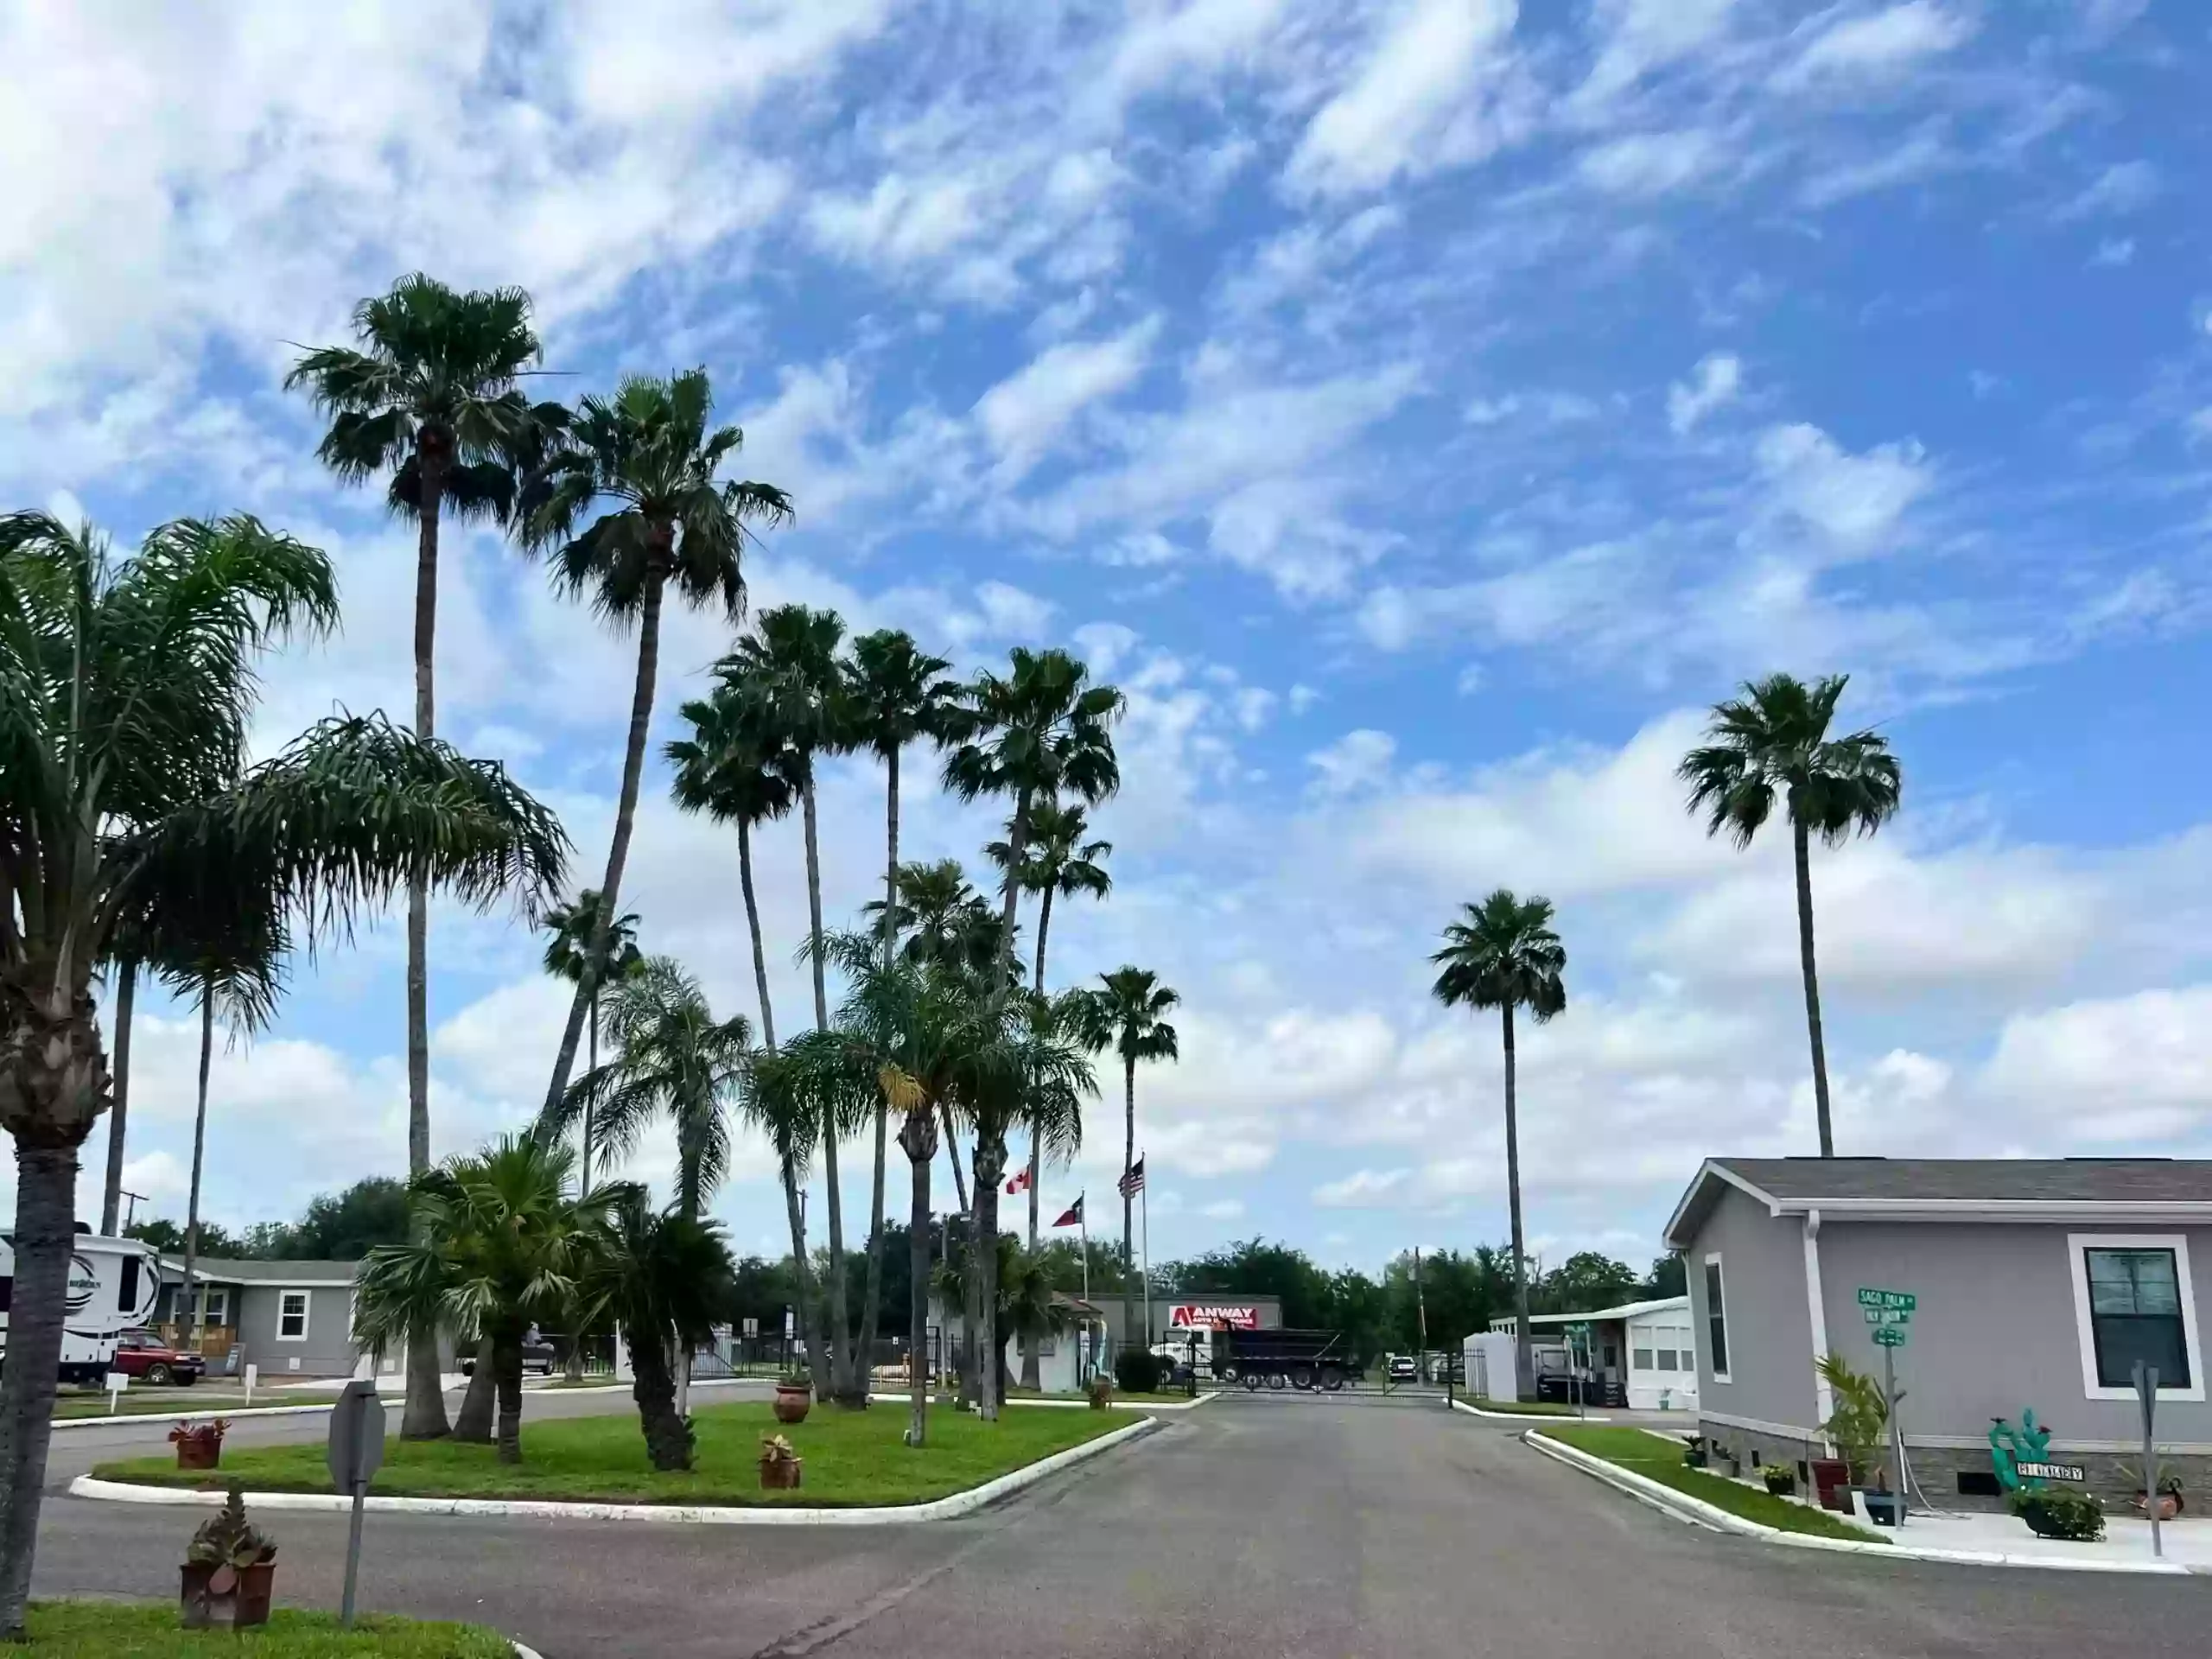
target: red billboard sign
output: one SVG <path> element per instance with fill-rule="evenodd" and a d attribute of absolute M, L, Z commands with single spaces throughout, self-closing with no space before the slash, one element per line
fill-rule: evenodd
<path fill-rule="evenodd" d="M 1178 1304 L 1170 1307 L 1168 1323 L 1171 1329 L 1208 1329 L 1255 1330 L 1259 1325 L 1258 1308 L 1249 1304 Z"/>

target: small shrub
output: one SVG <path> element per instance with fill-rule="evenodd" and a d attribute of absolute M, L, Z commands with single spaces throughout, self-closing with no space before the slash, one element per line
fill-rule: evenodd
<path fill-rule="evenodd" d="M 1775 1497 L 1789 1497 L 1794 1495 L 1796 1488 L 1796 1479 L 1795 1471 L 1782 1465 L 1763 1465 L 1758 1472 L 1768 1492 Z"/>
<path fill-rule="evenodd" d="M 782 1433 L 761 1438 L 760 1462 L 769 1464 L 780 1464 L 797 1460 L 798 1455 L 791 1441 Z"/>
<path fill-rule="evenodd" d="M 219 1452 L 231 1425 L 228 1420 L 218 1417 L 197 1422 L 178 1421 L 166 1436 L 172 1444 L 189 1443 Z"/>
<path fill-rule="evenodd" d="M 2088 1541 L 2103 1538 L 2106 1521 L 2098 1502 L 2086 1492 L 2058 1488 L 2031 1488 L 2017 1491 L 2010 1500 L 2012 1511 L 2023 1519 L 2039 1537 Z"/>
<path fill-rule="evenodd" d="M 1160 1357 L 1144 1350 L 1125 1349 L 1115 1357 L 1115 1384 L 1125 1394 L 1143 1394 L 1155 1391 L 1159 1383 L 1161 1363 Z"/>
<path fill-rule="evenodd" d="M 220 1510 L 196 1530 L 187 1549 L 186 1562 L 194 1566 L 226 1567 L 236 1570 L 275 1560 L 277 1547 L 247 1520 L 241 1488 L 233 1483 Z"/>
<path fill-rule="evenodd" d="M 1707 1440 L 1701 1436 L 1690 1436 L 1688 1440 L 1683 1455 L 1683 1461 L 1686 1466 L 1702 1470 L 1707 1466 L 1709 1459 Z"/>
<path fill-rule="evenodd" d="M 1113 1380 L 1101 1374 L 1093 1376 L 1087 1385 L 1087 1392 L 1090 1407 L 1093 1410 L 1104 1410 L 1110 1407 L 1114 1388 Z"/>

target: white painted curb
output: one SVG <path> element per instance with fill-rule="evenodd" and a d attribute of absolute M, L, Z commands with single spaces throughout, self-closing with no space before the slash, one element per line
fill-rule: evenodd
<path fill-rule="evenodd" d="M 2070 1557 L 2026 1556 L 1997 1552 L 1939 1549 L 1900 1543 L 1830 1539 L 1764 1526 L 1532 1430 L 1520 1437 L 1532 1448 L 1630 1495 L 1713 1529 L 1786 1547 L 1958 1565 L 2012 1567 L 2050 1570 L 2190 1576 L 2193 1569 L 2175 1562 Z"/>
<path fill-rule="evenodd" d="M 1201 1394 L 1194 1399 L 1173 1403 L 1155 1402 L 1115 1400 L 1109 1402 L 1111 1409 L 1145 1412 L 1184 1412 L 1192 1410 L 1218 1397 L 1219 1389 Z M 1088 1401 L 1077 1400 L 1017 1398 L 1001 1401 L 1001 1408 L 1090 1409 Z M 888 1403 L 910 1403 L 912 1393 L 875 1392 L 869 1396 L 872 1401 Z M 932 1405 L 950 1409 L 950 1401 L 932 1395 Z"/>
<path fill-rule="evenodd" d="M 369 1496 L 364 1506 L 370 1511 L 479 1516 L 722 1525 L 897 1525 L 945 1520 L 969 1514 L 1052 1474 L 1158 1428 L 1155 1420 L 1147 1417 L 997 1478 L 973 1489 L 925 1503 L 859 1508 L 791 1508 L 760 1506 L 696 1506 Z M 73 1497 L 150 1505 L 218 1507 L 226 1499 L 225 1493 L 101 1480 L 88 1475 L 73 1479 L 68 1490 Z M 335 1493 L 246 1493 L 248 1505 L 279 1510 L 350 1511 L 351 1497 Z"/>
<path fill-rule="evenodd" d="M 510 1641 L 517 1659 L 543 1659 L 541 1656 L 534 1649 L 521 1643 Z"/>
<path fill-rule="evenodd" d="M 226 1421 L 329 1412 L 335 1401 L 317 1403 L 264 1408 L 213 1408 L 196 1410 L 149 1412 L 54 1420 L 52 1424 L 54 1431 L 130 1424 L 156 1425 L 163 1421 L 203 1421 L 220 1417 Z"/>
<path fill-rule="evenodd" d="M 1547 1414 L 1509 1413 L 1485 1410 L 1455 1398 L 1450 1402 L 1454 1408 L 1487 1420 L 1516 1422 L 1526 1427 L 1533 1422 L 1548 1421 L 1602 1424 L 1609 1423 L 1613 1420 L 1602 1414 L 1593 1414 L 1584 1417 Z"/>

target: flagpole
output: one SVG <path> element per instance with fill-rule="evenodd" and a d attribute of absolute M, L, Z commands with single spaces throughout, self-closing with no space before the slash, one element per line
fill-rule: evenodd
<path fill-rule="evenodd" d="M 1144 1288 L 1145 1320 L 1143 1336 L 1143 1348 L 1148 1352 L 1151 1347 L 1150 1338 L 1152 1305 L 1149 1270 L 1148 1233 L 1148 1182 L 1140 1189 L 1141 1199 Z M 1141 1167 L 1144 1161 L 1141 1154 L 1139 1160 Z"/>
<path fill-rule="evenodd" d="M 1090 1306 L 1090 1292 L 1089 1276 L 1089 1255 L 1086 1207 L 1084 1195 L 1079 1195 L 1077 1206 L 1083 1255 L 1083 1295 L 1087 1311 Z M 1094 1351 L 1086 1357 L 1089 1364 L 1095 1365 L 1096 1341 L 1096 1334 L 1089 1334 L 1086 1341 Z M 1079 1378 L 1079 1382 L 1088 1385 L 1088 1376 Z M 1090 1322 L 1086 1314 L 1086 1327 Z"/>

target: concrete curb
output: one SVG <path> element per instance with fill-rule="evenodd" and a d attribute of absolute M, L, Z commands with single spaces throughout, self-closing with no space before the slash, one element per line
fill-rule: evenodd
<path fill-rule="evenodd" d="M 1197 1408 L 1217 1398 L 1220 1390 L 1210 1390 L 1192 1400 L 1173 1403 L 1116 1400 L 1109 1402 L 1109 1409 L 1144 1412 L 1184 1412 Z M 1087 1400 L 1025 1399 L 1008 1399 L 1000 1402 L 1002 1408 L 1089 1409 Z M 887 1403 L 906 1403 L 912 1398 L 909 1393 L 877 1392 L 870 1395 L 871 1401 Z M 933 1395 L 931 1403 L 949 1406 L 950 1401 L 940 1402 Z"/>
<path fill-rule="evenodd" d="M 272 1407 L 225 1408 L 219 1407 L 201 1410 L 148 1412 L 54 1420 L 51 1425 L 54 1431 L 137 1423 L 156 1424 L 162 1421 L 200 1421 L 219 1417 L 230 1421 L 242 1419 L 329 1412 L 334 1407 L 334 1400 L 318 1403 Z"/>
<path fill-rule="evenodd" d="M 759 1506 L 694 1506 L 370 1496 L 365 1508 L 374 1512 L 521 1518 L 719 1525 L 897 1525 L 947 1520 L 973 1512 L 1073 1465 L 1160 1428 L 1155 1420 L 1146 1418 L 1005 1474 L 975 1488 L 923 1504 L 859 1508 L 789 1508 Z M 101 1480 L 86 1474 L 71 1482 L 69 1495 L 89 1499 L 165 1506 L 219 1507 L 225 1493 Z M 352 1499 L 335 1493 L 245 1493 L 247 1504 L 271 1510 L 349 1511 Z"/>
<path fill-rule="evenodd" d="M 1764 1526 L 1530 1429 L 1520 1438 L 1533 1449 L 1647 1503 L 1713 1529 L 1789 1548 L 1947 1564 L 2191 1577 L 2192 1569 L 2182 1564 L 2152 1560 L 2103 1560 L 2085 1557 L 2053 1558 L 1992 1552 L 1937 1549 L 1898 1543 L 1830 1539 Z"/>
<path fill-rule="evenodd" d="M 1509 1413 L 1485 1410 L 1454 1398 L 1451 1402 L 1453 1408 L 1486 1420 L 1516 1422 L 1526 1427 L 1535 1421 L 1556 1421 L 1603 1424 L 1609 1423 L 1613 1420 L 1602 1414 L 1592 1414 L 1585 1417 L 1554 1416 L 1548 1414 Z"/>
<path fill-rule="evenodd" d="M 543 1659 L 541 1656 L 534 1649 L 518 1641 L 510 1641 L 517 1659 Z"/>

